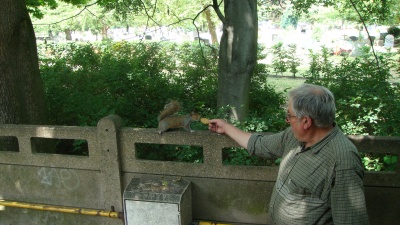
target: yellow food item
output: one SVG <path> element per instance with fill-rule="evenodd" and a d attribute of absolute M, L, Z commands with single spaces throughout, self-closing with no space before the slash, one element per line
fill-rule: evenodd
<path fill-rule="evenodd" d="M 205 124 L 209 124 L 209 119 L 205 118 L 202 118 L 200 119 L 201 123 Z"/>

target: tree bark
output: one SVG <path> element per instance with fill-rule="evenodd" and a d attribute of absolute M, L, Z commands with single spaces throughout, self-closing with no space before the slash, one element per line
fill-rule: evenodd
<path fill-rule="evenodd" d="M 224 3 L 225 18 L 223 22 L 223 33 L 221 38 L 219 58 L 218 95 L 218 106 L 223 107 L 228 106 L 233 107 L 230 111 L 230 115 L 235 119 L 242 120 L 247 116 L 248 110 L 250 81 L 257 59 L 257 41 L 258 29 L 257 0 L 225 0 Z"/>
<path fill-rule="evenodd" d="M 28 13 L 24 0 L 3 0 L 0 9 L 0 124 L 47 124 L 47 108 L 45 98 L 43 85 L 39 69 L 36 40 L 31 20 Z M 7 149 L 3 144 L 2 147 Z"/>
<path fill-rule="evenodd" d="M 215 25 L 211 18 L 211 15 L 210 10 L 208 7 L 204 12 L 205 17 L 207 21 L 207 24 L 208 28 L 211 38 L 211 42 L 212 44 L 216 44 L 218 43 L 218 39 L 217 37 Z"/>
<path fill-rule="evenodd" d="M 72 39 L 72 33 L 71 35 L 72 31 L 71 30 L 67 28 L 67 29 L 64 30 L 64 31 L 66 38 L 67 41 L 71 41 Z"/>
<path fill-rule="evenodd" d="M 102 28 L 102 33 L 101 31 L 102 37 L 103 40 L 108 38 L 108 31 L 109 27 L 107 25 L 103 25 Z"/>

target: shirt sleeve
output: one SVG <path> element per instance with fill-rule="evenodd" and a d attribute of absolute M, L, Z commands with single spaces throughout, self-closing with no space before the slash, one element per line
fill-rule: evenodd
<path fill-rule="evenodd" d="M 252 134 L 252 135 L 249 140 L 247 147 L 247 151 L 248 151 L 250 155 L 255 155 L 266 158 L 277 158 L 282 157 L 284 150 L 284 146 L 283 146 L 285 142 L 282 140 L 287 136 L 287 132 L 286 130 L 279 133 L 273 134 Z"/>
<path fill-rule="evenodd" d="M 336 168 L 335 172 L 335 176 L 334 183 L 332 187 L 331 196 L 331 204 L 333 220 L 334 224 L 364 225 L 369 225 L 364 193 L 363 182 L 363 169 L 359 167 L 362 166 L 355 162 L 358 161 L 357 156 L 354 155 L 349 157 L 346 164 L 349 165 L 349 161 L 353 161 L 353 167 L 351 168 L 344 166 L 348 168 Z"/>

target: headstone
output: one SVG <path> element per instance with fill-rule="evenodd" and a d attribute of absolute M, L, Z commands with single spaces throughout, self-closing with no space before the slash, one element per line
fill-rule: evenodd
<path fill-rule="evenodd" d="M 357 42 L 353 42 L 352 47 L 351 56 L 356 57 L 361 55 L 362 54 L 361 49 L 361 48 L 366 45 L 364 43 L 360 41 L 355 41 Z"/>
<path fill-rule="evenodd" d="M 383 40 L 381 40 L 377 39 L 379 40 L 375 40 L 375 45 L 377 46 L 381 46 L 379 47 L 383 46 Z"/>
<path fill-rule="evenodd" d="M 350 36 L 349 39 L 354 42 L 358 40 L 358 37 L 354 36 Z"/>
<path fill-rule="evenodd" d="M 370 37 L 365 39 L 367 45 L 371 46 L 372 45 L 376 45 L 374 44 L 375 42 L 375 36 L 368 36 Z"/>
<path fill-rule="evenodd" d="M 387 36 L 386 34 L 384 46 L 387 48 L 392 48 L 394 45 L 394 36 L 392 34 L 388 34 Z"/>
<path fill-rule="evenodd" d="M 380 33 L 380 37 L 379 38 L 380 40 L 384 40 L 386 36 L 388 33 Z"/>
<path fill-rule="evenodd" d="M 275 44 L 281 42 L 283 42 L 282 37 L 277 34 L 272 34 L 272 43 Z"/>

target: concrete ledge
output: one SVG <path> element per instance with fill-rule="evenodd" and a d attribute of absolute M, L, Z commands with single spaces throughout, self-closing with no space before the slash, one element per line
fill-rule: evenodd
<path fill-rule="evenodd" d="M 270 224 L 267 206 L 279 167 L 233 166 L 222 165 L 222 148 L 239 147 L 230 138 L 207 131 L 196 131 L 192 133 L 184 131 L 169 131 L 161 135 L 154 129 L 144 129 L 121 127 L 121 119 L 115 115 L 100 120 L 97 127 L 36 126 L 18 125 L 0 125 L 0 136 L 10 136 L 18 138 L 20 152 L 0 151 L 0 199 L 106 210 L 113 208 L 117 211 L 122 211 L 122 192 L 132 178 L 166 178 L 186 180 L 192 182 L 193 216 L 194 220 L 213 221 L 223 221 L 234 224 Z M 395 172 L 366 172 L 364 184 L 371 224 L 395 224 L 400 220 L 397 206 L 400 201 L 400 161 Z M 96 219 L 92 217 L 33 211 L 6 207 L 0 210 L 0 225 L 15 223 L 24 224 L 39 220 L 43 224 L 62 224 L 66 221 L 78 224 L 123 224 L 123 220 L 107 219 Z M 186 145 L 202 146 L 204 158 L 204 163 L 189 163 L 143 160 L 136 158 L 135 143 Z M 88 142 L 89 156 L 78 156 L 36 153 L 31 150 L 31 137 L 63 139 L 82 139 Z M 400 137 L 349 136 L 350 140 L 355 143 L 360 152 L 373 153 L 388 153 L 400 156 Z M 30 216 L 15 217 L 24 213 Z"/>

